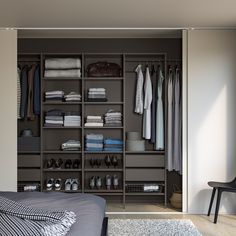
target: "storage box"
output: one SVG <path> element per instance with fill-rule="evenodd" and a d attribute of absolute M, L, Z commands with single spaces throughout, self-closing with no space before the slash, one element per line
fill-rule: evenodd
<path fill-rule="evenodd" d="M 40 151 L 40 137 L 18 137 L 18 152 L 31 151 Z"/>
<path fill-rule="evenodd" d="M 127 137 L 127 140 L 137 140 L 135 141 L 139 140 L 142 140 L 141 135 L 141 133 L 139 132 L 127 132 L 126 137 L 127 135 L 126 139 Z"/>
<path fill-rule="evenodd" d="M 126 150 L 129 151 L 135 151 L 133 152 L 140 151 L 145 151 L 145 140 L 127 140 L 126 143 Z"/>

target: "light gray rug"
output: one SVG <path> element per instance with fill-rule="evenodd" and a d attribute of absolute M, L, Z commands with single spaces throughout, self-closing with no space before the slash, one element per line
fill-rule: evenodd
<path fill-rule="evenodd" d="M 201 236 L 200 232 L 197 229 L 194 225 L 191 220 L 176 220 L 170 219 L 172 220 L 160 219 L 109 219 L 108 226 L 108 235 L 111 236 L 133 236 L 131 235 L 138 236 Z"/>

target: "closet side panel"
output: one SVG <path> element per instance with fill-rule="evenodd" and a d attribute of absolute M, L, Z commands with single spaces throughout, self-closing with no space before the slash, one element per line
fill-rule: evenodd
<path fill-rule="evenodd" d="M 0 30 L 0 79 L 1 83 L 0 88 L 0 106 L 1 110 L 0 123 L 0 158 L 1 162 L 0 167 L 0 191 L 16 191 L 17 187 L 17 30 Z"/>
<path fill-rule="evenodd" d="M 211 180 L 218 181 L 230 181 L 235 177 L 236 173 L 236 108 L 235 104 L 236 100 L 236 31 L 232 30 L 194 30 L 188 32 L 188 212 L 193 213 L 206 214 L 209 205 L 211 190 L 206 183 Z M 224 193 L 222 197 L 220 211 L 230 213 L 236 213 L 236 201 L 235 194 Z"/>

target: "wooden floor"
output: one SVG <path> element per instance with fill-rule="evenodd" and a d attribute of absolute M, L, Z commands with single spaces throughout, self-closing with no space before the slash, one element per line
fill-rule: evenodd
<path fill-rule="evenodd" d="M 219 215 L 218 222 L 219 223 L 215 224 L 213 222 L 214 214 L 209 217 L 205 215 L 192 215 L 184 214 L 170 207 L 165 207 L 160 204 L 139 204 L 135 203 L 135 204 L 128 203 L 124 209 L 122 204 L 108 203 L 107 206 L 107 215 L 110 219 L 112 218 L 125 219 L 190 219 L 202 234 L 204 236 L 236 236 L 236 215 Z M 115 212 L 116 214 L 112 213 Z"/>

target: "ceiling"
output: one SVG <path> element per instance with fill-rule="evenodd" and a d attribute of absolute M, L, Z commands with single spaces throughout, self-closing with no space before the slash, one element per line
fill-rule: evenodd
<path fill-rule="evenodd" d="M 0 27 L 21 28 L 89 28 L 105 27 L 120 28 L 173 28 L 198 27 L 236 27 L 236 0 L 204 0 L 200 1 L 194 0 L 96 0 L 22 0 L 18 1 L 14 0 L 0 0 Z"/>

